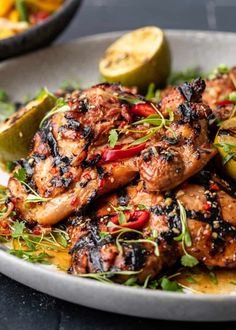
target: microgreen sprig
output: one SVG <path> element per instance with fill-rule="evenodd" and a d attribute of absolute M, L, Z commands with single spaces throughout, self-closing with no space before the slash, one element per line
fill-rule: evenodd
<path fill-rule="evenodd" d="M 63 98 L 59 98 L 56 103 L 55 107 L 45 115 L 45 116 L 42 120 L 40 124 L 40 127 L 42 127 L 45 121 L 53 115 L 57 113 L 60 113 L 65 112 L 70 110 L 70 108 L 69 106 Z"/>
<path fill-rule="evenodd" d="M 182 246 L 184 254 L 181 258 L 181 264 L 186 267 L 193 267 L 197 265 L 198 264 L 198 260 L 187 252 L 186 249 L 186 247 L 191 247 L 192 245 L 191 237 L 190 234 L 187 223 L 187 217 L 185 209 L 182 204 L 178 199 L 177 201 L 179 206 L 180 214 L 180 218 L 181 222 L 182 230 L 181 234 L 179 236 L 174 238 L 174 240 L 178 241 L 182 241 Z"/>
<path fill-rule="evenodd" d="M 170 125 L 174 120 L 174 114 L 171 110 L 167 110 L 169 114 L 169 118 L 167 120 L 152 102 L 151 104 L 153 108 L 154 108 L 157 113 L 135 122 L 130 125 L 123 128 L 117 129 L 113 129 L 110 131 L 109 138 L 108 138 L 110 146 L 113 147 L 117 144 L 119 137 L 120 134 L 130 132 L 146 133 L 146 135 L 132 142 L 128 147 L 136 146 L 145 142 L 148 140 L 157 133 L 160 129 L 164 128 L 168 130 L 173 134 L 174 138 L 176 138 L 176 135 L 174 131 L 169 127 Z M 146 125 L 151 126 L 151 127 L 141 130 L 137 130 L 133 129 L 133 127 L 138 125 Z"/>
<path fill-rule="evenodd" d="M 27 203 L 31 203 L 46 202 L 50 200 L 51 199 L 42 197 L 26 183 L 27 175 L 26 170 L 23 168 L 19 168 L 18 171 L 13 174 L 14 179 L 15 178 L 22 184 L 30 190 L 31 194 L 29 194 L 25 201 Z"/>
<path fill-rule="evenodd" d="M 223 161 L 223 165 L 226 165 L 230 160 L 236 156 L 236 146 L 234 145 L 233 145 L 226 143 L 218 143 L 213 145 L 217 146 L 215 147 L 223 148 L 224 152 L 228 153 L 224 156 Z"/>
<path fill-rule="evenodd" d="M 8 225 L 12 232 L 6 234 L 0 233 L 0 238 L 7 238 L 7 241 L 12 243 L 13 248 L 7 252 L 32 263 L 39 263 L 50 264 L 50 260 L 54 255 L 50 255 L 50 251 L 56 251 L 58 252 L 63 251 L 67 247 L 69 238 L 67 232 L 59 228 L 53 228 L 51 232 L 47 233 L 47 234 L 42 232 L 40 235 L 36 235 L 29 231 L 26 227 L 25 222 L 21 221 L 15 221 L 12 225 Z"/>

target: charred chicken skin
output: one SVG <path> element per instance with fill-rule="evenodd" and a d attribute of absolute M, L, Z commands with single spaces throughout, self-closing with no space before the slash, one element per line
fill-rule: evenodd
<path fill-rule="evenodd" d="M 209 140 L 208 135 L 208 120 L 212 115 L 210 108 L 202 103 L 201 99 L 205 86 L 204 81 L 199 79 L 174 89 L 157 105 L 146 101 L 140 96 L 133 94 L 127 89 L 118 85 L 100 84 L 82 92 L 76 92 L 67 100 L 70 110 L 55 113 L 44 122 L 43 126 L 34 137 L 31 153 L 28 158 L 19 161 L 14 173 L 23 167 L 27 175 L 27 184 L 44 199 L 38 203 L 27 202 L 31 192 L 26 185 L 13 176 L 9 179 L 9 188 L 11 195 L 11 199 L 19 216 L 29 222 L 36 222 L 46 225 L 52 225 L 87 206 L 96 198 L 129 183 L 139 173 L 147 192 L 158 192 L 170 190 L 201 170 L 216 153 L 216 150 Z M 109 134 L 112 129 L 121 130 L 117 144 L 112 150 L 109 146 L 108 141 Z M 162 122 L 154 134 L 150 134 L 153 127 L 151 122 L 141 122 L 150 115 L 157 116 Z M 139 139 L 143 139 L 144 143 L 134 143 Z"/>
<path fill-rule="evenodd" d="M 182 256 L 187 253 L 207 266 L 214 266 L 232 268 L 236 266 L 236 206 L 235 191 L 224 181 L 219 180 L 216 176 L 207 171 L 203 171 L 187 181 L 172 192 L 159 194 L 147 192 L 143 186 L 143 182 L 121 189 L 117 193 L 99 200 L 97 211 L 84 221 L 83 217 L 75 216 L 69 220 L 70 225 L 68 231 L 71 238 L 71 245 L 72 265 L 69 272 L 73 274 L 94 273 L 108 271 L 116 272 L 123 271 L 137 271 L 137 276 L 140 283 L 144 282 L 147 276 L 155 277 L 161 270 L 166 270 L 178 262 Z M 191 238 L 191 246 L 183 248 L 183 242 L 179 238 L 184 227 L 181 219 L 180 204 L 184 207 L 186 214 L 186 220 Z M 125 218 L 121 222 L 117 222 L 118 213 L 122 208 Z M 116 281 L 123 281 L 128 278 L 124 276 L 118 276 Z M 155 243 L 158 244 L 159 253 L 156 252 Z"/>

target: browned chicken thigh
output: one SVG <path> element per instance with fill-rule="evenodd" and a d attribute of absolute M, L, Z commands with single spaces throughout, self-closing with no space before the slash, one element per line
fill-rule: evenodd
<path fill-rule="evenodd" d="M 117 193 L 99 200 L 97 211 L 84 221 L 83 216 L 70 219 L 69 233 L 71 238 L 72 265 L 70 270 L 72 274 L 84 273 L 92 273 L 108 271 L 114 272 L 123 271 L 138 271 L 139 282 L 143 282 L 147 276 L 153 277 L 163 270 L 167 270 L 180 260 L 181 256 L 188 254 L 207 266 L 214 266 L 230 268 L 236 267 L 236 206 L 235 191 L 224 181 L 220 180 L 215 176 L 206 171 L 202 171 L 196 176 L 183 184 L 173 192 L 163 194 L 149 193 L 144 189 L 142 182 L 118 191 Z M 191 246 L 183 246 L 183 241 L 178 239 L 183 231 L 183 224 L 180 206 L 184 208 L 186 215 L 186 222 L 191 238 Z M 122 209 L 125 216 L 125 220 L 120 217 L 120 223 L 117 219 L 117 215 Z M 159 253 L 156 252 L 154 243 L 158 244 Z"/>
<path fill-rule="evenodd" d="M 236 67 L 234 67 L 226 73 L 219 73 L 215 75 L 212 79 L 206 79 L 206 88 L 203 94 L 203 102 L 209 105 L 212 110 L 215 117 L 220 120 L 225 120 L 229 118 L 229 117 L 233 115 L 235 106 L 235 102 L 229 101 L 229 94 L 236 91 Z"/>
<path fill-rule="evenodd" d="M 35 136 L 29 157 L 19 161 L 15 173 L 21 168 L 25 168 L 27 184 L 41 196 L 43 200 L 36 202 L 29 202 L 29 197 L 32 193 L 26 185 L 13 176 L 9 182 L 11 198 L 20 217 L 26 221 L 49 225 L 56 223 L 73 213 L 87 206 L 93 199 L 127 184 L 139 173 L 145 187 L 148 191 L 165 191 L 173 188 L 203 168 L 212 157 L 216 154 L 216 150 L 208 138 L 208 117 L 212 115 L 210 108 L 201 103 L 201 95 L 205 87 L 205 82 L 199 79 L 176 88 L 157 105 L 146 101 L 140 96 L 135 95 L 118 85 L 100 84 L 82 92 L 73 94 L 68 101 L 69 109 L 63 112 L 57 112 L 44 122 L 43 126 Z M 109 133 L 113 129 L 121 131 L 117 144 L 113 149 L 109 147 L 108 142 Z M 149 118 L 146 114 L 150 114 L 162 121 L 158 129 L 149 122 L 142 123 L 142 119 Z M 144 143 L 136 143 L 139 138 L 143 139 Z M 149 134 L 155 129 L 155 134 Z M 137 146 L 129 146 L 133 143 Z"/>

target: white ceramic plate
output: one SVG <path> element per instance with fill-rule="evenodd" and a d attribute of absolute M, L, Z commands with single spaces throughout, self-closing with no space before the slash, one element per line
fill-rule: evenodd
<path fill-rule="evenodd" d="M 236 294 L 226 295 L 197 295 L 166 292 L 127 287 L 114 284 L 105 284 L 87 279 L 73 277 L 52 269 L 27 263 L 0 250 L 0 271 L 6 275 L 24 284 L 43 292 L 68 301 L 103 310 L 132 315 L 152 318 L 174 320 L 194 320 L 199 321 L 236 320 Z M 15 100 L 21 99 L 27 95 L 33 95 L 40 87 L 45 86 L 53 90 L 65 79 L 70 79 L 80 80 L 83 87 L 99 81 L 99 75 L 97 69 L 99 59 L 108 45 L 122 34 L 118 32 L 99 35 L 83 38 L 71 43 L 51 48 L 14 60 L 0 64 L 0 87 L 10 92 Z M 204 71 L 223 63 L 230 65 L 236 64 L 236 34 L 184 31 L 166 31 L 170 43 L 173 56 L 173 70 L 199 65 Z M 0 172 L 0 182 L 5 184 L 6 178 Z"/>

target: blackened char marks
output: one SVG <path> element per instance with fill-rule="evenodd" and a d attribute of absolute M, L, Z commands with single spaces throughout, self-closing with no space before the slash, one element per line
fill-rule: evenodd
<path fill-rule="evenodd" d="M 177 89 L 180 91 L 180 92 L 188 102 L 198 102 L 201 100 L 202 94 L 205 89 L 206 85 L 205 86 L 205 81 L 200 78 L 196 79 L 191 83 L 188 83 L 186 82 Z"/>

